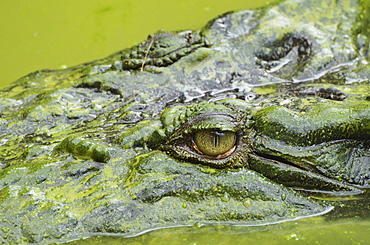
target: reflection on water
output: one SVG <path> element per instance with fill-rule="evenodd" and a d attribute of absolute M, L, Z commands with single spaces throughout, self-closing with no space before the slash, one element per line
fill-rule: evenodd
<path fill-rule="evenodd" d="M 172 228 L 154 231 L 137 237 L 129 238 L 125 238 L 110 236 L 99 236 L 84 240 L 76 241 L 68 244 L 88 245 L 86 244 L 124 244 L 128 245 L 149 244 L 169 244 L 173 245 L 180 244 L 195 244 L 199 245 L 208 244 L 296 244 L 366 244 L 370 233 L 370 219 L 351 218 L 332 221 L 327 221 L 322 217 L 311 218 L 268 226 L 250 227 L 232 227 L 218 226 L 195 228 Z"/>
<path fill-rule="evenodd" d="M 268 244 L 268 245 L 281 244 L 369 244 L 370 224 L 370 204 L 367 197 L 369 193 L 367 193 L 363 199 L 355 197 L 351 200 L 340 201 L 332 212 L 322 216 L 291 221 L 272 225 L 243 227 L 215 225 L 213 226 L 200 226 L 177 228 L 170 228 L 152 231 L 136 237 L 129 238 L 125 238 L 117 236 L 97 236 L 68 243 L 70 245 L 104 244 L 105 245 L 115 244 L 136 245 L 145 244 L 198 245 L 211 244 L 209 245 L 224 244 Z"/>

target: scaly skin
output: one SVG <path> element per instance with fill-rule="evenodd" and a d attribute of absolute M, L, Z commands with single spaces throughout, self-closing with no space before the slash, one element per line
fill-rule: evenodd
<path fill-rule="evenodd" d="M 0 94 L 1 138 L 0 171 L 0 241 L 5 244 L 62 242 L 98 234 L 120 234 L 130 236 L 154 228 L 200 224 L 260 225 L 327 213 L 340 201 L 333 197 L 357 195 L 357 199 L 368 203 L 367 191 L 370 177 L 370 87 L 368 1 L 302 1 L 291 0 L 257 10 L 249 10 L 226 14 L 212 21 L 201 30 L 172 33 L 162 31 L 151 36 L 140 45 L 114 54 L 104 59 L 61 70 L 39 71 L 22 78 Z M 235 145 L 216 156 L 204 155 L 194 143 L 194 136 L 202 130 L 235 135 Z M 322 201 L 314 197 L 324 197 L 332 201 Z"/>

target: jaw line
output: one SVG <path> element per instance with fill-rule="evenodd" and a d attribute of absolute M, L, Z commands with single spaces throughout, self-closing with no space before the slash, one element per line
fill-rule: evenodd
<path fill-rule="evenodd" d="M 293 163 L 288 162 L 284 158 L 280 162 L 278 157 L 268 155 L 264 155 L 257 153 L 255 153 L 250 155 L 250 168 L 255 171 L 260 173 L 266 177 L 272 180 L 297 190 L 321 195 L 334 196 L 351 196 L 360 194 L 365 191 L 354 186 L 353 186 L 328 177 L 314 171 L 310 171 L 302 168 Z"/>

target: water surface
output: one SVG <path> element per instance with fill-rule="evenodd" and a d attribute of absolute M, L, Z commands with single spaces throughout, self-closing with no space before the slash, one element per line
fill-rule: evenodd
<path fill-rule="evenodd" d="M 162 29 L 169 31 L 191 29 L 196 30 L 201 28 L 210 20 L 227 11 L 254 8 L 265 5 L 268 1 L 240 0 L 227 1 L 217 0 L 158 0 L 154 1 L 148 0 L 77 0 L 19 0 L 15 1 L 1 1 L 0 6 L 0 21 L 1 25 L 0 46 L 0 55 L 2 59 L 0 67 L 1 78 L 0 83 L 0 88 L 31 72 L 42 69 L 54 69 L 67 66 L 71 66 L 105 57 L 113 53 L 141 42 L 150 34 Z"/>

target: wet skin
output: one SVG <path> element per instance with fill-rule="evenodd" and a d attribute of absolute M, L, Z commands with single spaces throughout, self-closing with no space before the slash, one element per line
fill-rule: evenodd
<path fill-rule="evenodd" d="M 261 225 L 327 213 L 340 202 L 339 206 L 348 205 L 341 200 L 354 199 L 367 201 L 370 175 L 370 145 L 369 24 L 365 17 L 369 6 L 360 1 L 327 1 L 320 3 L 287 1 L 262 9 L 229 13 L 209 22 L 202 30 L 173 33 L 162 31 L 149 37 L 143 43 L 100 60 L 62 70 L 36 72 L 21 79 L 0 94 L 1 137 L 0 208 L 0 235 L 3 243 L 42 243 L 59 242 L 100 234 L 120 234 L 130 236 L 155 228 L 204 224 Z"/>

